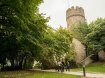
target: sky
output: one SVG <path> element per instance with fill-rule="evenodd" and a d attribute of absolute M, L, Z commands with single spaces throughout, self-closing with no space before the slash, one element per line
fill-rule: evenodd
<path fill-rule="evenodd" d="M 85 13 L 85 17 L 88 23 L 89 23 L 96 20 L 96 19 L 101 17 L 104 18 L 105 18 L 105 0 L 44 0 L 44 4 L 43 2 L 39 7 L 39 12 L 42 13 L 47 14 L 44 16 L 49 17 L 51 18 L 48 24 L 50 26 L 54 28 L 54 29 L 58 29 L 60 26 L 67 27 L 66 18 L 66 10 L 71 7 L 74 6 L 79 6 L 83 8 Z"/>

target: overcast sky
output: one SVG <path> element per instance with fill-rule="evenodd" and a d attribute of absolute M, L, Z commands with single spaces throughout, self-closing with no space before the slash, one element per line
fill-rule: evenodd
<path fill-rule="evenodd" d="M 48 24 L 52 27 L 56 29 L 57 27 L 58 29 L 60 25 L 61 26 L 66 27 L 67 26 L 66 21 L 66 11 L 69 7 L 74 6 L 78 6 L 83 7 L 85 12 L 85 16 L 87 20 L 88 24 L 89 23 L 92 21 L 97 20 L 95 19 L 101 17 L 105 18 L 105 0 L 44 0 L 44 3 L 41 4 L 39 8 L 40 12 L 42 13 L 46 13 L 46 16 L 50 16 L 51 18 L 49 23 Z"/>

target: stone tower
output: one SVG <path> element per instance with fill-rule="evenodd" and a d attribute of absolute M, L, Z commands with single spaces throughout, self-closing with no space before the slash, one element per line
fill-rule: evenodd
<path fill-rule="evenodd" d="M 72 30 L 71 31 L 72 27 L 77 25 L 81 22 L 85 22 L 85 16 L 83 8 L 81 7 L 75 6 L 77 7 L 72 7 L 67 10 L 66 13 L 67 29 L 68 28 L 71 32 Z M 75 38 L 74 37 L 72 42 L 74 46 L 76 54 L 76 63 L 80 63 L 86 56 L 85 48 L 84 45 L 77 39 Z"/>
<path fill-rule="evenodd" d="M 76 6 L 76 7 L 73 6 L 66 11 L 66 16 L 67 26 L 69 29 L 73 27 L 71 26 L 75 26 L 73 25 L 77 24 L 81 22 L 85 22 L 85 16 L 83 8 L 81 7 Z"/>

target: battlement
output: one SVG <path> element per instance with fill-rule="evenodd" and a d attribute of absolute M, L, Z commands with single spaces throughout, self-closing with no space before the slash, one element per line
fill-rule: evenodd
<path fill-rule="evenodd" d="M 84 13 L 84 9 L 81 7 L 76 6 L 76 7 L 73 6 L 67 10 L 66 13 L 66 18 L 68 18 L 74 16 L 80 16 L 85 17 Z"/>

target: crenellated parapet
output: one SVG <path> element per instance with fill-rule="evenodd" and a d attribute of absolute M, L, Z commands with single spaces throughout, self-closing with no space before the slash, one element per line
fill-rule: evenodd
<path fill-rule="evenodd" d="M 80 16 L 84 18 L 85 18 L 84 9 L 81 7 L 76 6 L 76 7 L 73 6 L 67 10 L 66 13 L 66 19 L 68 19 L 70 17 L 76 16 Z"/>
<path fill-rule="evenodd" d="M 75 6 L 77 7 L 72 6 L 71 8 L 67 9 L 66 14 L 66 18 L 68 30 L 69 28 L 71 30 L 73 26 L 81 22 L 85 22 L 86 21 L 85 16 L 84 9 L 81 7 Z"/>

